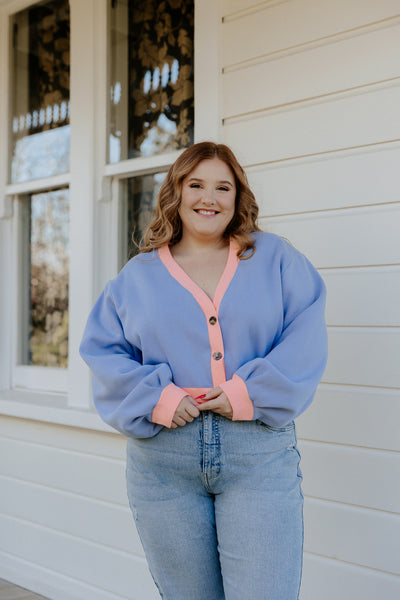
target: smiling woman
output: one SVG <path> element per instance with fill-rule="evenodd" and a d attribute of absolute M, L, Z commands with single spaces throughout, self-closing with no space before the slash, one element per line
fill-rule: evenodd
<path fill-rule="evenodd" d="M 164 600 L 298 599 L 302 560 L 302 508 L 301 475 L 293 419 L 310 404 L 326 364 L 325 287 L 318 273 L 305 257 L 278 236 L 261 232 L 256 223 L 258 208 L 242 168 L 228 147 L 204 141 L 185 150 L 171 167 L 161 187 L 155 215 L 145 235 L 141 252 L 107 285 L 90 314 L 80 351 L 93 372 L 95 405 L 103 419 L 128 437 L 127 487 L 131 507 L 154 580 Z"/>

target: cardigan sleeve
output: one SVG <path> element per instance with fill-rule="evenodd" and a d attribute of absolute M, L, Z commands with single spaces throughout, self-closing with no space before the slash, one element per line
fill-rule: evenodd
<path fill-rule="evenodd" d="M 316 270 L 304 255 L 296 250 L 291 261 L 281 273 L 282 286 L 283 322 L 282 332 L 266 356 L 253 359 L 241 366 L 230 380 L 220 386 L 226 393 L 233 407 L 233 420 L 241 419 L 245 420 L 258 419 L 274 427 L 283 427 L 304 411 L 312 401 L 318 384 L 325 369 L 327 358 L 327 333 L 324 314 L 325 310 L 326 288 L 322 279 Z"/>
<path fill-rule="evenodd" d="M 93 372 L 93 398 L 97 410 L 104 421 L 125 435 L 136 437 L 152 437 L 164 426 L 170 426 L 174 412 L 180 401 L 187 393 L 173 383 L 171 369 L 167 363 L 142 365 L 140 350 L 131 345 L 125 337 L 123 327 L 114 301 L 109 283 L 95 304 L 89 316 L 80 348 L 80 354 Z"/>

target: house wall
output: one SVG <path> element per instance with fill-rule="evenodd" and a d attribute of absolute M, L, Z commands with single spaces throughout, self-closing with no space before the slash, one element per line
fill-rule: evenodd
<path fill-rule="evenodd" d="M 398 243 L 400 131 L 399 110 L 399 0 L 269 0 L 222 0 L 221 62 L 224 70 L 217 87 L 221 90 L 220 118 L 223 122 L 221 138 L 232 146 L 246 168 L 261 209 L 263 228 L 283 235 L 310 257 L 328 283 L 329 364 L 313 406 L 298 421 L 305 495 L 305 557 L 301 600 L 398 599 L 400 586 L 398 557 L 400 553 L 399 509 L 400 499 L 400 402 L 398 369 L 399 345 L 400 249 Z M 48 411 L 48 420 L 60 420 L 60 424 L 35 420 L 33 404 L 29 419 L 22 417 L 30 411 L 22 406 L 19 418 L 4 415 L 0 419 L 0 576 L 57 600 L 155 600 L 159 597 L 149 574 L 127 503 L 124 482 L 125 441 L 120 435 L 90 428 L 82 416 L 82 427 L 66 425 L 55 407 Z M 0 248 L 10 248 L 11 221 L 0 221 Z M 7 274 L 10 264 L 0 252 L 0 269 Z M 0 310 L 11 311 L 6 296 L 2 296 Z M 7 349 L 0 335 L 0 351 Z M 9 413 L 18 413 L 15 403 Z"/>
<path fill-rule="evenodd" d="M 6 417 L 1 417 L 0 425 L 0 576 L 56 600 L 156 600 L 159 596 L 149 574 L 140 543 L 128 506 L 125 488 L 125 440 L 121 435 Z"/>
<path fill-rule="evenodd" d="M 398 109 L 400 98 L 400 22 L 398 1 L 317 0 L 255 1 L 225 0 L 223 4 L 223 140 L 234 148 L 245 167 L 261 208 L 261 222 L 264 229 L 283 235 L 310 258 L 325 279 L 328 290 L 327 314 L 330 354 L 328 365 L 313 406 L 298 420 L 305 497 L 305 558 L 302 600 L 350 600 L 354 598 L 395 600 L 400 595 L 400 454 L 400 376 L 398 366 L 400 354 L 400 236 L 400 122 Z"/>

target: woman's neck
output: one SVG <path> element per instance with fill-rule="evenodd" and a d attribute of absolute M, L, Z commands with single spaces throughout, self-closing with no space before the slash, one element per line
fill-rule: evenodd
<path fill-rule="evenodd" d="M 173 254 L 204 254 L 202 255 L 211 254 L 226 249 L 229 245 L 229 241 L 222 238 L 215 240 L 203 240 L 192 238 L 182 237 L 180 241 L 170 248 Z"/>

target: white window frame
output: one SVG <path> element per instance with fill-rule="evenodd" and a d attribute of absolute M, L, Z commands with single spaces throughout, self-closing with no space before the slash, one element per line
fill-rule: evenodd
<path fill-rule="evenodd" d="M 10 355 L 12 360 L 11 379 L 11 389 L 32 390 L 46 392 L 65 393 L 68 385 L 68 369 L 60 368 L 35 366 L 20 364 L 19 358 L 20 350 L 28 337 L 25 324 L 27 320 L 23 318 L 23 313 L 28 307 L 21 304 L 27 297 L 26 288 L 28 275 L 27 271 L 29 258 L 27 249 L 26 230 L 24 223 L 27 217 L 26 203 L 27 197 L 35 193 L 51 191 L 60 187 L 69 188 L 69 173 L 56 176 L 21 184 L 9 184 L 8 191 L 14 190 L 13 202 L 12 239 L 11 266 L 12 264 L 13 283 L 10 287 L 11 293 L 16 300 L 13 304 L 11 320 L 14 333 L 11 340 Z M 30 190 L 27 195 L 24 190 Z M 26 285 L 21 285 L 25 279 Z"/>
<path fill-rule="evenodd" d="M 174 152 L 146 158 L 141 157 L 108 164 L 107 146 L 108 124 L 108 0 L 70 0 L 71 22 L 71 75 L 70 86 L 71 122 L 70 173 L 19 184 L 7 184 L 9 151 L 7 136 L 0 136 L 0 215 L 2 231 L 0 238 L 0 276 L 7 293 L 0 300 L 0 413 L 109 431 L 94 411 L 91 398 L 91 380 L 89 370 L 80 358 L 78 349 L 88 314 L 96 298 L 108 279 L 117 275 L 121 260 L 119 238 L 123 225 L 121 221 L 121 181 L 127 178 L 167 170 L 181 152 Z M 16 365 L 18 331 L 18 279 L 21 274 L 18 197 L 60 187 L 69 187 L 70 211 L 69 365 L 68 370 Z M 208 139 L 218 141 L 222 134 L 220 48 L 222 19 L 220 2 L 213 0 L 195 0 L 195 142 Z M 15 13 L 37 3 L 31 0 L 13 0 L 0 9 L 0 131 L 8 131 L 10 104 L 9 75 L 11 60 L 9 44 L 9 19 Z M 13 257 L 8 261 L 1 257 Z"/>

